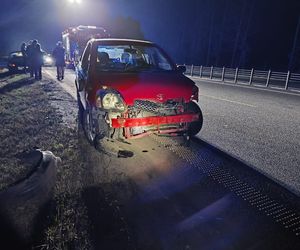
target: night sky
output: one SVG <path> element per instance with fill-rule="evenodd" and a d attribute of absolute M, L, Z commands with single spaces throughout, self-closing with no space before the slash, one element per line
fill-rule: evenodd
<path fill-rule="evenodd" d="M 81 24 L 103 26 L 115 37 L 148 39 L 155 42 L 165 49 L 177 63 L 181 63 L 211 66 L 220 66 L 279 70 L 284 71 L 289 69 L 295 72 L 300 72 L 300 29 L 297 36 L 297 23 L 300 27 L 300 0 L 185 0 L 83 0 L 81 5 L 72 5 L 66 0 L 1 0 L 0 17 L 0 54 L 4 55 L 13 50 L 18 50 L 22 41 L 27 41 L 31 39 L 38 39 L 45 50 L 51 52 L 60 37 L 61 32 L 67 27 Z"/>

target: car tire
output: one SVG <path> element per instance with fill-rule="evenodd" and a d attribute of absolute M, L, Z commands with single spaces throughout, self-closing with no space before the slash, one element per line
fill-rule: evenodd
<path fill-rule="evenodd" d="M 188 133 L 190 136 L 194 136 L 199 133 L 202 128 L 203 124 L 203 117 L 202 112 L 199 106 L 194 102 L 189 102 L 187 105 L 186 110 L 189 112 L 199 114 L 199 120 L 192 122 L 188 124 Z"/>
<path fill-rule="evenodd" d="M 79 125 L 80 123 L 83 127 L 83 114 L 84 108 L 80 100 L 80 97 L 78 91 L 77 92 L 77 96 L 78 112 L 78 119 Z"/>
<path fill-rule="evenodd" d="M 94 141 L 98 133 L 97 132 L 97 127 L 95 123 L 95 121 L 92 116 L 91 108 L 88 104 L 85 110 L 82 106 L 83 111 L 82 112 L 83 127 L 87 140 L 93 145 L 94 145 Z"/>
<path fill-rule="evenodd" d="M 16 73 L 16 69 L 11 67 L 8 68 L 10 74 L 15 74 Z"/>

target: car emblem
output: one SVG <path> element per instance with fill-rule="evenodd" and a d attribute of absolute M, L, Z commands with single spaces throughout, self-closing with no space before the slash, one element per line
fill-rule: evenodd
<path fill-rule="evenodd" d="M 164 95 L 162 94 L 157 94 L 156 98 L 157 97 L 156 99 L 160 101 L 163 101 L 164 99 Z"/>

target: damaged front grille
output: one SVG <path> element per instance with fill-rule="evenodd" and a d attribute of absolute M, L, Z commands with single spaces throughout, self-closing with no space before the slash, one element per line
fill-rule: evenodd
<path fill-rule="evenodd" d="M 130 118 L 140 118 L 152 116 L 167 116 L 181 114 L 184 110 L 184 106 L 182 101 L 178 101 L 170 100 L 164 103 L 160 103 L 154 102 L 147 100 L 136 100 L 133 106 L 129 107 L 128 114 Z M 152 131 L 157 130 L 157 126 L 147 126 L 143 127 L 136 127 L 130 128 L 131 134 L 134 135 L 140 134 L 148 131 Z M 159 126 L 160 130 L 171 129 L 182 127 L 182 125 L 178 124 L 165 124 Z"/>
<path fill-rule="evenodd" d="M 149 112 L 156 115 L 174 115 L 182 112 L 183 110 L 183 106 L 181 102 L 173 101 L 168 101 L 165 103 L 158 103 L 147 100 L 135 100 L 133 108 L 132 106 L 132 111 L 138 112 L 139 113 L 145 111 L 145 112 Z"/>
<path fill-rule="evenodd" d="M 155 113 L 158 112 L 161 107 L 162 106 L 157 103 L 146 100 L 136 100 L 134 103 L 134 108 L 141 110 L 143 110 Z"/>

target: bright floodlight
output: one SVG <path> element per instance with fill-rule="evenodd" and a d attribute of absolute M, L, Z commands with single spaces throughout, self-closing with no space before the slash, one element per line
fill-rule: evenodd
<path fill-rule="evenodd" d="M 82 2 L 82 0 L 68 0 L 69 3 L 74 4 L 74 3 L 77 4 L 81 4 Z"/>

